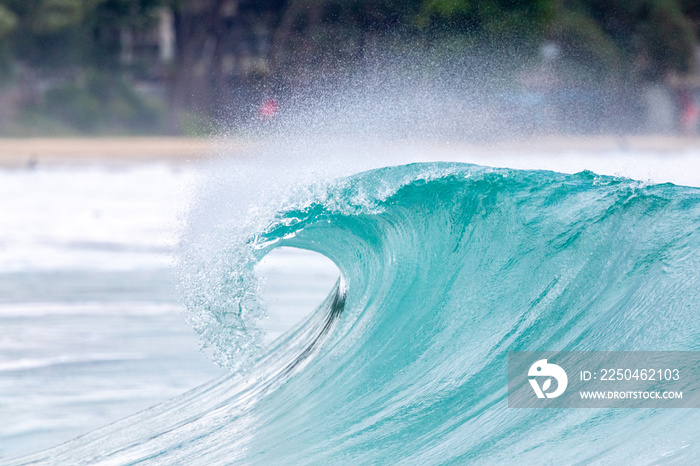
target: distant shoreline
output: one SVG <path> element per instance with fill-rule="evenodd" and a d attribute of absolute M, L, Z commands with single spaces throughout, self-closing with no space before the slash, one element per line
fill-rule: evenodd
<path fill-rule="evenodd" d="M 233 139 L 224 141 L 215 139 L 171 137 L 86 137 L 82 138 L 0 138 L 0 168 L 21 168 L 37 166 L 84 165 L 126 165 L 159 162 L 182 164 L 200 162 L 217 153 L 230 153 L 232 157 L 245 154 L 250 155 L 255 153 L 256 143 Z M 700 152 L 700 137 L 693 138 L 674 136 L 585 136 L 550 135 L 526 139 L 472 143 L 455 143 L 425 142 L 417 143 L 397 142 L 397 146 L 408 145 L 448 149 L 451 153 L 462 152 L 466 155 L 477 153 L 484 154 L 511 153 L 518 152 L 531 154 L 539 152 L 548 153 L 631 151 L 635 152 L 674 153 L 691 150 Z"/>
<path fill-rule="evenodd" d="M 40 165 L 117 165 L 155 162 L 188 163 L 200 160 L 215 151 L 216 143 L 212 140 L 194 138 L 158 137 L 111 137 L 97 138 L 85 137 L 83 138 L 0 138 L 0 167 L 11 168 L 19 168 Z"/>

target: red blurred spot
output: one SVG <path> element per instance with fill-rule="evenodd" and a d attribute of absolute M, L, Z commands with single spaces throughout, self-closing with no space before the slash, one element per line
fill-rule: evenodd
<path fill-rule="evenodd" d="M 262 119 L 267 120 L 271 119 L 271 118 L 275 117 L 278 111 L 278 106 L 277 102 L 273 99 L 266 99 L 261 105 L 259 109 L 259 115 Z"/>

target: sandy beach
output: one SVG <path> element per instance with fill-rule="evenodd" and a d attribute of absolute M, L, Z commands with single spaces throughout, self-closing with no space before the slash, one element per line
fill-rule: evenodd
<path fill-rule="evenodd" d="M 197 162 L 216 154 L 224 154 L 234 157 L 248 153 L 261 143 L 232 139 L 224 141 L 215 139 L 168 137 L 118 137 L 86 138 L 0 138 L 0 167 L 19 168 L 40 165 L 126 164 L 162 161 L 179 164 Z M 561 153 L 574 150 L 588 152 L 623 151 L 669 153 L 700 150 L 700 138 L 693 138 L 669 136 L 612 136 L 590 137 L 562 136 L 545 136 L 526 139 L 471 144 L 467 143 L 449 143 L 432 142 L 419 144 L 466 154 L 511 153 Z M 416 144 L 403 141 L 396 141 L 397 146 Z"/>
<path fill-rule="evenodd" d="M 209 140 L 194 138 L 140 137 L 123 138 L 0 138 L 0 167 L 25 167 L 34 165 L 79 164 L 118 164 L 142 162 L 165 161 L 176 163 L 187 163 L 196 161 L 212 153 L 216 144 Z"/>

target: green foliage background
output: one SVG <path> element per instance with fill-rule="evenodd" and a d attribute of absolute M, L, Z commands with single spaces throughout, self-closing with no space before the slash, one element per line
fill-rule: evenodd
<path fill-rule="evenodd" d="M 521 61 L 540 60 L 539 49 L 547 41 L 558 44 L 560 54 L 557 64 L 560 72 L 603 83 L 623 82 L 630 85 L 661 81 L 670 74 L 698 74 L 696 55 L 700 25 L 700 2 L 693 0 L 256 0 L 0 0 L 0 93 L 23 86 L 27 75 L 52 84 L 38 100 L 22 103 L 19 115 L 11 121 L 0 121 L 0 132 L 22 132 L 32 120 L 40 131 L 87 133 L 156 133 L 165 131 L 167 107 L 180 111 L 173 97 L 159 100 L 146 98 L 134 90 L 133 81 L 152 65 L 147 63 L 125 65 L 120 59 L 120 30 L 146 32 L 155 28 L 158 8 L 167 7 L 175 13 L 178 57 L 197 39 L 197 27 L 221 39 L 232 29 L 226 10 L 247 8 L 257 14 L 261 25 L 245 24 L 251 30 L 259 26 L 287 40 L 267 53 L 270 65 L 260 73 L 291 73 L 282 66 L 286 54 L 288 63 L 299 58 L 294 49 L 304 47 L 320 55 L 329 50 L 347 51 L 369 34 L 383 34 L 426 45 L 436 53 L 469 53 L 476 50 L 520 56 Z M 192 81 L 181 77 L 192 72 L 190 63 L 175 62 L 164 82 L 174 96 L 193 91 L 188 89 L 178 93 L 176 88 Z M 216 111 L 205 104 L 199 105 L 201 113 Z M 284 30 L 286 17 L 292 17 L 288 30 Z"/>

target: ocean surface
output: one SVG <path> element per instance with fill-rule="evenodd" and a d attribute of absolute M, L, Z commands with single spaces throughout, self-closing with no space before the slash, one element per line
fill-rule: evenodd
<path fill-rule="evenodd" d="M 197 169 L 150 166 L 120 170 L 11 171 L 0 173 L 1 220 L 0 397 L 2 459 L 37 452 L 10 463 L 109 464 L 563 464 L 689 464 L 700 458 L 700 413 L 695 410 L 630 409 L 522 410 L 507 408 L 507 352 L 513 350 L 700 350 L 700 189 L 665 183 L 694 176 L 678 170 L 669 179 L 638 176 L 642 181 L 602 173 L 633 176 L 659 162 L 650 158 L 649 165 L 579 172 L 560 161 L 562 173 L 531 169 L 494 168 L 458 163 L 417 163 L 369 170 L 292 189 L 264 204 L 229 201 L 216 186 L 195 196 Z M 74 436 L 121 418 L 126 418 L 71 441 Z M 583 163 L 595 170 L 607 161 Z"/>
<path fill-rule="evenodd" d="M 51 447 L 181 394 L 226 372 L 201 351 L 201 340 L 186 320 L 175 269 L 177 245 L 200 167 L 136 166 L 118 168 L 81 166 L 27 170 L 0 170 L 0 420 L 0 461 Z M 270 296 L 268 318 L 261 322 L 266 343 L 272 341 L 320 303 L 336 281 L 339 273 L 330 261 L 318 255 L 282 250 L 258 264 L 259 275 L 267 280 L 263 292 Z M 297 264 L 292 278 L 288 268 Z"/>

